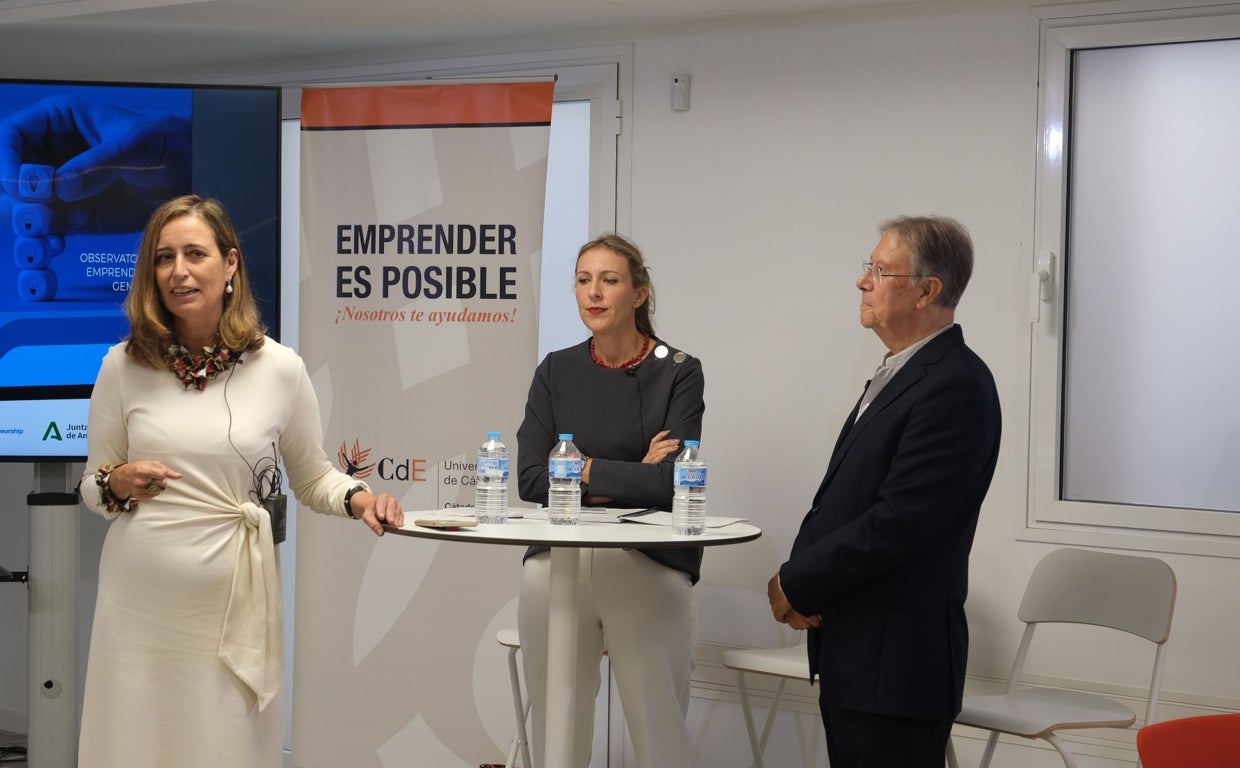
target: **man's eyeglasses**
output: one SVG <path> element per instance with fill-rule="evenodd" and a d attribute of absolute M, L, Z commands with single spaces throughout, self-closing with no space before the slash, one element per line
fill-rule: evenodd
<path fill-rule="evenodd" d="M 867 272 L 871 275 L 876 282 L 880 282 L 885 278 L 895 278 L 899 277 L 918 278 L 924 277 L 927 275 L 919 274 L 896 274 L 887 272 L 881 267 L 875 264 L 871 261 L 862 261 L 863 274 Z"/>

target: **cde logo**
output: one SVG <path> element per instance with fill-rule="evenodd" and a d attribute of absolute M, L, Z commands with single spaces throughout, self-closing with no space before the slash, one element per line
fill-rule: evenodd
<path fill-rule="evenodd" d="M 360 440 L 355 439 L 350 450 L 343 441 L 338 452 L 338 464 L 346 474 L 359 479 L 364 479 L 377 472 L 378 477 L 384 480 L 417 483 L 427 482 L 426 473 L 426 459 L 420 458 L 397 459 L 390 457 L 384 457 L 375 462 L 370 462 L 371 448 L 362 448 Z"/>

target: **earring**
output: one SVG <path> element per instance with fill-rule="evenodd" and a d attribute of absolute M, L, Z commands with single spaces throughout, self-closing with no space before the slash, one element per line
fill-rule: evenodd
<path fill-rule="evenodd" d="M 231 281 L 231 277 L 226 281 L 225 293 L 232 294 L 234 290 Z"/>

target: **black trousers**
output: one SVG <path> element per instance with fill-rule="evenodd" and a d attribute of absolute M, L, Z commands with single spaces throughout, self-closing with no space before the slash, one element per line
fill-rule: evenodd
<path fill-rule="evenodd" d="M 944 768 L 947 741 L 950 736 L 952 722 L 921 720 L 829 707 L 820 702 L 830 764 L 831 768 Z"/>

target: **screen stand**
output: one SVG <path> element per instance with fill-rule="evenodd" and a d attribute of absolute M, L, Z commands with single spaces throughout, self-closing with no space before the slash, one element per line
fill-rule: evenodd
<path fill-rule="evenodd" d="M 29 551 L 28 666 L 28 765 L 32 768 L 49 768 L 77 765 L 78 731 L 76 629 L 79 562 L 79 497 L 76 488 L 70 485 L 70 465 L 66 463 L 35 463 L 35 490 L 26 497 L 30 518 Z"/>

